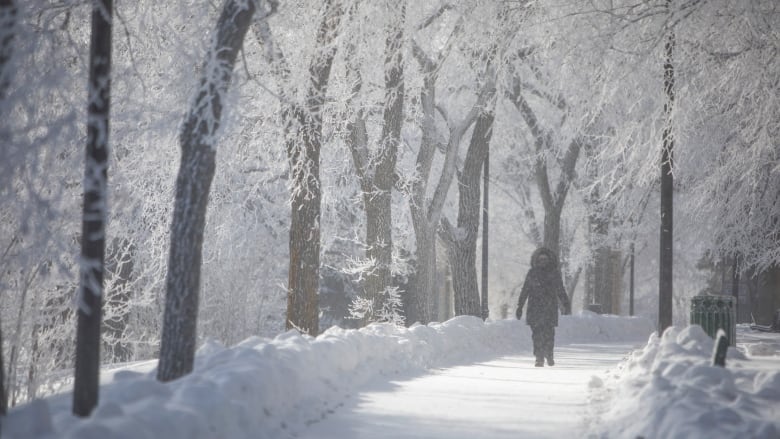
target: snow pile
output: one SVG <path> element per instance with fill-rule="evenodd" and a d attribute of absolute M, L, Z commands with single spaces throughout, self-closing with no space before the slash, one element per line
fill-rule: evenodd
<path fill-rule="evenodd" d="M 368 381 L 382 375 L 392 376 L 401 372 L 423 372 L 429 367 L 468 363 L 488 358 L 531 349 L 530 331 L 522 321 L 506 320 L 484 323 L 476 317 L 458 317 L 446 322 L 407 328 L 378 323 L 359 330 L 345 330 L 334 327 L 315 338 L 288 332 L 271 339 L 252 337 L 228 349 L 212 342 L 204 344 L 198 352 L 194 373 L 167 384 L 156 382 L 154 372 L 140 373 L 129 370 L 113 372 L 113 382 L 101 389 L 100 404 L 89 419 L 77 419 L 70 415 L 71 394 L 64 394 L 13 409 L 3 424 L 3 438 L 178 438 L 196 438 L 290 437 L 299 429 L 322 418 L 341 404 L 346 397 Z M 652 329 L 647 319 L 593 315 L 588 313 L 578 316 L 562 316 L 557 343 L 576 342 L 584 338 L 593 341 L 636 341 L 645 339 Z"/>
<path fill-rule="evenodd" d="M 625 342 L 640 341 L 644 342 L 651 333 L 655 331 L 654 323 L 645 318 L 598 314 L 584 309 L 575 316 L 560 316 L 559 325 L 556 329 L 556 342 L 563 343 Z"/>
<path fill-rule="evenodd" d="M 689 326 L 683 329 L 671 327 L 660 338 L 654 333 L 644 348 L 633 352 L 606 381 L 604 392 L 611 393 L 606 410 L 592 432 L 601 437 L 621 438 L 625 437 L 670 438 L 760 438 L 775 439 L 780 437 L 780 371 L 776 367 L 765 370 L 755 366 L 736 350 L 729 347 L 725 368 L 712 366 L 712 354 L 714 342 L 699 326 Z M 600 388 L 598 384 L 591 383 L 591 388 Z"/>
<path fill-rule="evenodd" d="M 775 355 L 778 351 L 777 345 L 769 343 L 763 342 L 759 342 L 757 343 L 748 345 L 746 348 L 748 354 L 755 356 L 768 356 Z"/>

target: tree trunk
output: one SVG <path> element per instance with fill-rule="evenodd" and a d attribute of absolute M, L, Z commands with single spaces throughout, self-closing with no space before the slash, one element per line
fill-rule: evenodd
<path fill-rule="evenodd" d="M 289 266 L 286 329 L 295 329 L 315 337 L 318 333 L 319 325 L 318 293 L 319 283 L 320 236 L 319 224 L 321 199 L 319 171 L 321 124 L 320 116 L 313 115 L 309 117 L 299 116 L 300 130 L 303 138 L 288 142 L 288 155 L 291 165 L 293 188 L 291 203 L 291 217 L 289 243 Z"/>
<path fill-rule="evenodd" d="M 366 257 L 374 262 L 373 268 L 366 278 L 364 286 L 366 296 L 372 303 L 373 315 L 367 315 L 365 323 L 376 320 L 377 314 L 382 308 L 384 304 L 384 293 L 391 286 L 392 280 L 391 272 L 392 256 L 392 229 L 391 219 L 392 211 L 390 190 L 381 189 L 377 187 L 373 193 L 363 193 L 366 218 Z"/>
<path fill-rule="evenodd" d="M 289 266 L 286 329 L 297 329 L 314 337 L 319 331 L 318 290 L 319 286 L 321 193 L 319 172 L 320 150 L 322 138 L 322 111 L 336 49 L 334 43 L 343 11 L 337 1 L 326 0 L 325 12 L 317 33 L 317 54 L 313 57 L 309 69 L 310 82 L 304 109 L 298 108 L 293 110 L 294 117 L 287 117 L 291 124 L 287 131 L 294 134 L 287 142 L 288 158 L 290 162 L 293 192 L 291 199 L 291 218 L 289 248 L 290 259 Z"/>
<path fill-rule="evenodd" d="M 16 18 L 17 12 L 16 6 L 14 0 L 0 0 L 0 104 L 5 98 L 7 90 L 10 85 L 10 70 L 8 66 L 12 53 L 12 43 L 15 33 Z M 2 429 L 2 424 L 1 417 L 5 415 L 7 406 L 7 390 L 5 386 L 5 366 L 3 354 L 4 348 L 2 333 L 2 325 L 0 321 L 0 432 Z M 15 236 L 11 241 L 10 247 L 16 241 Z"/>
<path fill-rule="evenodd" d="M 5 385 L 5 375 L 4 350 L 4 346 L 2 332 L 2 321 L 0 321 L 0 433 L 2 430 L 2 417 L 5 416 L 7 409 L 7 395 Z"/>
<path fill-rule="evenodd" d="M 166 299 L 157 379 L 161 381 L 170 381 L 187 374 L 192 370 L 196 345 L 196 324 L 197 320 L 204 227 L 210 187 L 215 169 L 216 139 L 215 135 L 221 122 L 224 95 L 228 90 L 236 58 L 255 10 L 255 3 L 236 0 L 226 0 L 220 15 L 210 51 L 206 58 L 198 92 L 186 118 L 180 136 L 182 155 L 179 173 L 177 179 L 173 219 L 171 227 L 171 244 L 166 285 Z"/>
<path fill-rule="evenodd" d="M 477 281 L 476 266 L 476 239 L 473 239 L 474 245 L 473 252 L 468 244 L 473 240 L 467 239 L 463 241 L 455 241 L 447 245 L 447 250 L 449 261 L 453 268 L 452 274 L 453 282 L 455 315 L 469 315 L 481 317 L 481 310 L 479 300 L 479 286 Z"/>
<path fill-rule="evenodd" d="M 515 75 L 509 95 L 513 103 L 523 118 L 534 140 L 535 153 L 538 155 L 534 167 L 534 175 L 545 212 L 544 222 L 543 245 L 551 250 L 560 258 L 560 230 L 561 216 L 570 185 L 575 176 L 574 171 L 583 143 L 582 139 L 576 138 L 570 142 L 564 154 L 559 180 L 554 189 L 550 185 L 547 162 L 543 154 L 552 148 L 552 133 L 543 129 L 540 124 L 537 116 L 522 94 L 522 83 L 519 77 Z M 568 106 L 561 96 L 550 102 L 563 111 Z"/>
<path fill-rule="evenodd" d="M 0 103 L 5 99 L 8 88 L 10 85 L 11 76 L 9 64 L 12 54 L 12 44 L 15 33 L 15 28 L 17 21 L 17 8 L 13 0 L 0 0 Z"/>
<path fill-rule="evenodd" d="M 484 162 L 483 179 L 484 194 L 483 195 L 483 208 L 482 223 L 483 227 L 482 242 L 482 272 L 481 311 L 483 320 L 487 319 L 489 315 L 488 290 L 488 254 L 489 220 L 488 216 L 489 210 L 489 146 L 488 151 L 485 156 Z"/>
<path fill-rule="evenodd" d="M 614 258 L 614 251 L 604 243 L 607 237 L 609 226 L 609 220 L 602 215 L 592 213 L 589 217 L 589 232 L 593 259 L 588 268 L 588 296 L 591 302 L 599 305 L 600 312 L 607 314 L 615 314 L 620 313 L 613 298 L 617 295 L 613 279 L 615 275 Z M 592 205 L 596 205 L 598 194 L 597 190 L 592 193 Z"/>
<path fill-rule="evenodd" d="M 439 145 L 435 120 L 436 103 L 435 92 L 438 67 L 443 60 L 443 54 L 439 54 L 437 61 L 431 58 L 415 43 L 413 53 L 420 65 L 424 80 L 420 96 L 420 102 L 422 113 L 422 138 L 416 160 L 417 177 L 412 184 L 409 203 L 413 226 L 416 234 L 418 279 L 413 291 L 411 302 L 407 308 L 407 324 L 418 322 L 425 324 L 430 322 L 435 302 L 437 253 L 436 248 L 436 231 L 441 218 L 443 206 L 457 168 L 457 157 L 461 140 L 493 94 L 484 90 L 480 94 L 471 110 L 461 122 L 447 121 L 450 127 L 443 167 L 431 200 L 427 196 L 431 169 L 436 149 Z M 449 311 L 449 306 L 445 302 L 444 308 Z M 452 35 L 457 34 L 458 25 Z M 450 289 L 444 288 L 445 294 Z"/>
<path fill-rule="evenodd" d="M 367 225 L 373 225 L 375 233 L 367 234 L 369 247 L 367 255 L 378 262 L 375 283 L 368 292 L 374 297 L 374 310 L 382 310 L 384 293 L 391 285 L 392 243 L 392 204 L 391 193 L 394 184 L 398 150 L 404 113 L 403 104 L 405 93 L 403 63 L 403 32 L 405 20 L 405 3 L 400 3 L 398 14 L 394 14 L 386 41 L 384 67 L 385 95 L 380 149 L 373 181 L 375 195 L 371 196 L 379 205 L 374 218 L 367 218 Z"/>
<path fill-rule="evenodd" d="M 433 295 L 433 293 L 436 288 L 436 263 L 437 258 L 436 249 L 436 233 L 435 229 L 427 224 L 418 224 L 414 221 L 415 227 L 416 259 L 416 270 L 413 300 L 415 301 L 407 309 L 406 323 L 411 324 L 417 322 L 427 322 L 431 320 L 428 304 L 428 297 Z"/>
<path fill-rule="evenodd" d="M 672 131 L 672 113 L 674 101 L 674 82 L 673 51 L 675 43 L 673 30 L 669 30 L 669 34 L 665 46 L 664 81 L 664 87 L 666 99 L 664 106 L 665 125 L 662 136 L 663 146 L 661 162 L 660 217 L 659 297 L 658 329 L 659 334 L 672 325 L 673 307 L 673 170 L 673 155 L 674 139 Z M 667 9 L 671 1 L 667 0 Z"/>
<path fill-rule="evenodd" d="M 561 223 L 562 205 L 554 205 L 545 209 L 543 239 L 543 245 L 552 251 L 556 255 L 560 256 L 560 237 Z"/>
<path fill-rule="evenodd" d="M 384 74 L 385 94 L 383 116 L 383 126 L 377 151 L 373 153 L 369 151 L 368 138 L 362 111 L 358 111 L 355 121 L 349 124 L 351 150 L 354 164 L 361 186 L 366 217 L 366 258 L 374 262 L 363 284 L 365 297 L 371 304 L 369 310 L 364 310 L 363 324 L 380 320 L 387 298 L 387 293 L 392 284 L 391 266 L 392 262 L 392 191 L 395 180 L 395 171 L 403 117 L 403 103 L 405 91 L 402 53 L 403 37 L 403 26 L 405 19 L 405 4 L 401 3 L 396 11 L 391 12 L 385 46 Z M 363 85 L 358 67 L 349 66 L 356 79 L 353 93 L 357 94 Z M 349 53 L 346 57 L 350 58 L 354 55 Z"/>
<path fill-rule="evenodd" d="M 435 94 L 435 77 L 433 63 L 423 63 L 424 83 L 420 98 L 423 115 L 423 128 L 422 139 L 416 160 L 416 164 L 419 175 L 413 183 L 410 195 L 409 204 L 415 236 L 416 250 L 416 275 L 413 290 L 409 296 L 410 300 L 406 307 L 406 324 L 410 325 L 416 322 L 427 324 L 431 318 L 431 297 L 436 286 L 436 227 L 442 209 L 433 202 L 429 207 L 426 195 L 428 186 L 428 181 L 435 151 L 435 123 L 434 116 Z M 439 181 L 438 187 L 450 183 L 453 174 L 445 167 Z"/>
<path fill-rule="evenodd" d="M 477 118 L 464 164 L 458 177 L 459 201 L 457 228 L 453 228 L 446 218 L 442 220 L 444 228 L 443 238 L 446 243 L 449 258 L 453 273 L 453 285 L 455 297 L 455 315 L 481 316 L 479 289 L 476 270 L 476 243 L 480 219 L 480 178 L 492 134 L 494 115 L 491 109 L 480 114 Z"/>
<path fill-rule="evenodd" d="M 740 274 L 739 259 L 738 255 L 734 255 L 732 265 L 732 277 L 731 294 L 734 299 L 735 309 L 735 314 L 737 317 L 737 322 L 740 323 L 739 319 L 741 306 L 739 301 L 740 293 L 739 288 L 740 278 Z"/>
<path fill-rule="evenodd" d="M 73 397 L 73 413 L 78 416 L 87 417 L 98 402 L 100 354 L 100 331 L 102 312 L 104 259 L 107 212 L 107 181 L 111 62 L 112 0 L 102 0 L 93 5 L 88 98 L 89 97 L 87 130 L 88 134 L 86 151 L 79 290 L 77 294 L 78 314 L 75 371 Z"/>
<path fill-rule="evenodd" d="M 629 285 L 629 316 L 634 316 L 635 285 L 635 246 L 633 241 L 630 246 L 630 264 L 629 268 L 630 272 Z"/>

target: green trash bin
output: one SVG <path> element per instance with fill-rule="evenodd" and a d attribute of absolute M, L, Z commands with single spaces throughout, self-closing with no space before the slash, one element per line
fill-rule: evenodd
<path fill-rule="evenodd" d="M 708 335 L 714 339 L 717 335 L 718 329 L 723 329 L 729 340 L 729 346 L 736 346 L 736 310 L 734 298 L 730 296 L 704 295 L 692 297 L 691 304 L 690 323 L 700 325 Z"/>

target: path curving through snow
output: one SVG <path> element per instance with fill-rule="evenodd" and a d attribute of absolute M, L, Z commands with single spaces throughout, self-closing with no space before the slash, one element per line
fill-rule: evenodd
<path fill-rule="evenodd" d="M 376 380 L 345 401 L 343 405 L 299 434 L 300 439 L 330 438 L 349 439 L 416 438 L 441 439 L 478 438 L 570 438 L 584 436 L 591 410 L 588 406 L 589 384 L 594 376 L 602 378 L 607 370 L 616 366 L 636 345 L 623 343 L 573 344 L 556 347 L 556 366 L 535 368 L 531 354 L 508 356 L 475 364 L 432 370 L 426 375 L 388 381 Z"/>

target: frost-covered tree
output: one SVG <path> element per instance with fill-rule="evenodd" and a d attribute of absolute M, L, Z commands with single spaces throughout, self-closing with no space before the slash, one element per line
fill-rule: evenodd
<path fill-rule="evenodd" d="M 709 251 L 715 256 L 739 256 L 744 259 L 743 268 L 754 266 L 762 270 L 776 264 L 780 259 L 777 242 L 778 208 L 776 197 L 778 182 L 774 171 L 777 161 L 780 103 L 777 98 L 778 85 L 777 78 L 779 41 L 776 34 L 780 13 L 776 2 L 760 1 L 739 4 L 723 1 L 717 1 L 699 5 L 675 25 L 677 71 L 682 71 L 676 81 L 675 137 L 679 145 L 678 166 L 692 166 L 690 185 L 696 201 L 694 211 L 698 220 L 706 220 Z M 690 157 L 682 152 L 683 145 L 696 148 Z"/>
<path fill-rule="evenodd" d="M 456 223 L 446 216 L 442 216 L 440 235 L 445 243 L 452 272 L 455 314 L 481 316 L 488 305 L 480 303 L 480 288 L 477 281 L 476 265 L 477 259 L 476 249 L 481 215 L 481 182 L 494 129 L 497 88 L 497 75 L 512 40 L 516 24 L 522 17 L 505 4 L 495 3 L 492 8 L 485 8 L 487 13 L 470 19 L 477 23 L 488 18 L 495 24 L 489 29 L 472 30 L 472 41 L 465 44 L 462 50 L 475 74 L 473 90 L 477 94 L 476 117 L 469 144 L 462 166 L 457 171 L 458 206 Z"/>
<path fill-rule="evenodd" d="M 2 326 L 0 326 L 0 417 L 5 416 L 6 412 L 7 404 L 7 397 L 5 381 L 5 372 L 4 351 L 4 347 L 2 333 Z M 0 428 L 2 428 L 2 421 L 0 418 Z"/>
<path fill-rule="evenodd" d="M 660 215 L 661 221 L 660 236 L 659 277 L 659 309 L 658 332 L 662 332 L 673 324 L 673 246 L 674 178 L 673 174 L 674 166 L 674 139 L 672 118 L 675 96 L 674 82 L 675 74 L 673 57 L 675 44 L 673 29 L 669 29 L 664 46 L 664 62 L 663 66 L 664 78 L 663 85 L 666 99 L 663 106 L 664 120 L 664 126 L 661 139 L 662 143 L 660 187 Z M 671 0 L 667 0 L 667 7 L 671 4 Z"/>
<path fill-rule="evenodd" d="M 384 55 L 384 96 L 382 104 L 382 130 L 376 142 L 370 140 L 366 120 L 366 109 L 358 109 L 347 127 L 349 148 L 361 189 L 366 221 L 366 266 L 362 268 L 364 279 L 362 284 L 364 296 L 351 309 L 352 315 L 364 323 L 383 320 L 393 315 L 391 302 L 399 300 L 397 289 L 392 284 L 393 245 L 392 230 L 392 193 L 396 179 L 396 164 L 404 115 L 405 86 L 404 81 L 404 32 L 406 12 L 405 2 L 385 5 L 387 19 Z M 354 65 L 355 48 L 353 43 L 346 57 L 348 73 L 354 77 L 352 90 L 355 95 L 359 95 L 364 84 L 359 66 Z M 389 318 L 394 321 L 404 321 L 398 315 Z M 370 148 L 370 143 L 376 143 L 376 148 Z"/>
<path fill-rule="evenodd" d="M 254 31 L 263 48 L 266 59 L 271 62 L 280 85 L 281 122 L 284 128 L 284 141 L 290 167 L 291 213 L 289 240 L 289 258 L 286 326 L 313 335 L 319 332 L 319 314 L 318 299 L 321 241 L 321 201 L 320 158 L 322 145 L 323 121 L 329 80 L 337 48 L 336 39 L 339 34 L 344 8 L 341 0 L 328 0 L 322 6 L 322 14 L 317 28 L 315 48 L 308 63 L 308 74 L 304 81 L 305 96 L 302 103 L 297 101 L 298 88 L 292 81 L 292 65 L 271 32 L 270 27 L 261 23 L 253 27 Z"/>
<path fill-rule="evenodd" d="M 601 201 L 612 206 L 600 209 L 613 215 L 608 239 L 638 236 L 640 247 L 660 220 L 671 220 L 671 214 L 645 215 L 643 221 L 637 221 L 648 202 L 647 192 L 655 187 L 648 204 L 654 209 L 660 201 L 657 189 L 660 182 L 659 165 L 672 163 L 663 156 L 672 130 L 675 145 L 673 174 L 674 185 L 664 184 L 677 200 L 674 211 L 674 245 L 690 250 L 674 256 L 674 277 L 669 263 L 658 281 L 667 282 L 687 278 L 686 253 L 708 251 L 715 259 L 728 257 L 744 250 L 751 254 L 750 261 L 769 268 L 774 262 L 777 246 L 765 237 L 777 230 L 772 218 L 774 201 L 755 188 L 771 187 L 772 183 L 761 178 L 772 165 L 776 142 L 771 141 L 777 113 L 776 84 L 772 79 L 777 42 L 770 31 L 778 21 L 777 5 L 772 2 L 753 2 L 737 5 L 730 2 L 662 1 L 641 3 L 604 1 L 580 5 L 576 28 L 592 36 L 581 41 L 598 41 L 603 50 L 599 59 L 610 74 L 603 79 L 601 115 L 605 127 L 592 160 L 600 163 L 601 176 L 588 184 L 598 184 Z M 674 108 L 668 105 L 664 77 L 669 35 L 674 32 Z M 675 303 L 674 314 L 685 314 L 685 292 L 675 287 L 675 293 L 666 298 L 664 325 L 672 321 L 668 303 Z M 627 247 L 634 238 L 623 241 L 622 246 Z M 581 53 L 597 53 L 590 48 Z"/>
<path fill-rule="evenodd" d="M 13 0 L 4 0 L 0 2 L 0 116 L 2 115 L 3 103 L 10 80 L 10 76 L 8 67 L 8 63 L 12 53 L 12 46 L 17 10 Z M 0 417 L 5 416 L 7 404 L 4 353 L 5 347 L 2 329 L 2 317 L 0 314 Z M 0 133 L 7 129 L 4 125 L 0 125 Z M 4 261 L 7 251 L 5 251 L 0 261 Z M 0 429 L 2 422 L 0 421 Z"/>
<path fill-rule="evenodd" d="M 576 166 L 584 140 L 581 135 L 576 134 L 570 139 L 561 139 L 560 135 L 567 120 L 569 110 L 566 98 L 561 91 L 551 91 L 542 71 L 535 63 L 540 62 L 529 57 L 531 53 L 520 52 L 517 60 L 527 60 L 529 75 L 533 80 L 522 81 L 519 71 L 514 73 L 508 96 L 517 109 L 528 130 L 532 139 L 534 158 L 533 172 L 538 192 L 544 207 L 543 245 L 558 254 L 560 247 L 561 217 L 566 200 L 574 180 Z M 530 104 L 525 94 L 532 94 L 541 98 L 542 104 L 557 109 L 561 114 L 556 122 L 545 121 L 538 115 L 539 111 Z M 559 169 L 557 182 L 551 182 L 550 171 L 551 165 Z"/>
<path fill-rule="evenodd" d="M 17 8 L 13 0 L 2 0 L 0 3 L 0 102 L 4 101 L 10 82 L 10 72 L 9 63 L 12 55 L 13 47 L 13 43 L 17 18 Z"/>
<path fill-rule="evenodd" d="M 93 5 L 89 70 L 87 142 L 83 187 L 84 195 L 82 222 L 79 288 L 77 294 L 78 322 L 73 399 L 73 413 L 78 416 L 88 416 L 98 403 L 100 356 L 100 334 L 102 311 L 106 224 L 108 216 L 108 166 L 110 103 L 112 28 L 113 5 L 111 0 L 104 0 Z"/>
<path fill-rule="evenodd" d="M 416 279 L 407 309 L 409 323 L 418 321 L 425 323 L 432 319 L 437 262 L 436 245 L 436 234 L 439 227 L 446 199 L 457 168 L 457 159 L 462 138 L 473 123 L 484 102 L 478 99 L 462 120 L 451 120 L 442 102 L 437 102 L 436 91 L 440 71 L 457 41 L 463 37 L 463 19 L 461 18 L 448 30 L 447 43 L 431 56 L 417 40 L 413 40 L 413 53 L 423 80 L 419 93 L 419 117 L 420 141 L 415 159 L 414 171 L 409 178 L 408 193 L 410 211 L 415 234 L 416 254 Z M 419 38 L 426 38 L 424 31 L 452 9 L 452 5 L 445 4 L 431 13 L 418 27 Z M 444 150 L 443 164 L 437 178 L 431 173 L 437 150 Z M 445 135 L 440 130 L 436 117 L 441 117 L 446 124 Z"/>
<path fill-rule="evenodd" d="M 196 326 L 197 322 L 203 237 L 210 186 L 214 175 L 218 131 L 221 122 L 226 93 L 230 84 L 235 61 L 256 9 L 255 2 L 248 0 L 226 0 L 216 26 L 210 49 L 203 66 L 198 90 L 184 121 L 180 134 L 180 143 L 182 154 L 177 182 L 171 236 L 171 244 L 166 287 L 166 301 L 157 378 L 161 381 L 170 381 L 188 373 L 192 370 L 196 345 Z"/>
<path fill-rule="evenodd" d="M 1 17 L 3 56 L 1 73 L 3 88 L 0 103 L 0 209 L 0 263 L 4 269 L 0 273 L 0 309 L 7 350 L 6 388 L 11 406 L 25 399 L 36 386 L 28 384 L 37 380 L 35 357 L 35 319 L 41 312 L 40 302 L 54 292 L 49 287 L 56 283 L 74 283 L 76 264 L 81 196 L 84 160 L 74 145 L 83 143 L 86 107 L 81 82 L 86 76 L 86 62 L 79 55 L 89 53 L 82 41 L 88 40 L 88 11 L 76 4 L 57 9 L 44 2 L 4 3 Z M 74 323 L 69 321 L 68 349 L 72 356 Z M 71 62 L 56 63 L 52 60 L 68 58 Z M 71 13 L 72 20 L 62 21 L 66 13 Z M 72 38 L 78 34 L 87 38 Z"/>
<path fill-rule="evenodd" d="M 486 54 L 487 61 L 484 72 L 479 80 L 483 84 L 479 92 L 484 106 L 480 108 L 474 126 L 464 162 L 458 173 L 458 193 L 459 199 L 457 220 L 456 224 L 452 224 L 446 216 L 442 216 L 442 225 L 441 236 L 446 244 L 449 261 L 452 268 L 455 314 L 481 316 L 482 312 L 476 270 L 476 248 L 481 212 L 481 178 L 488 152 L 493 129 L 495 96 L 495 71 L 493 65 L 492 54 Z"/>

